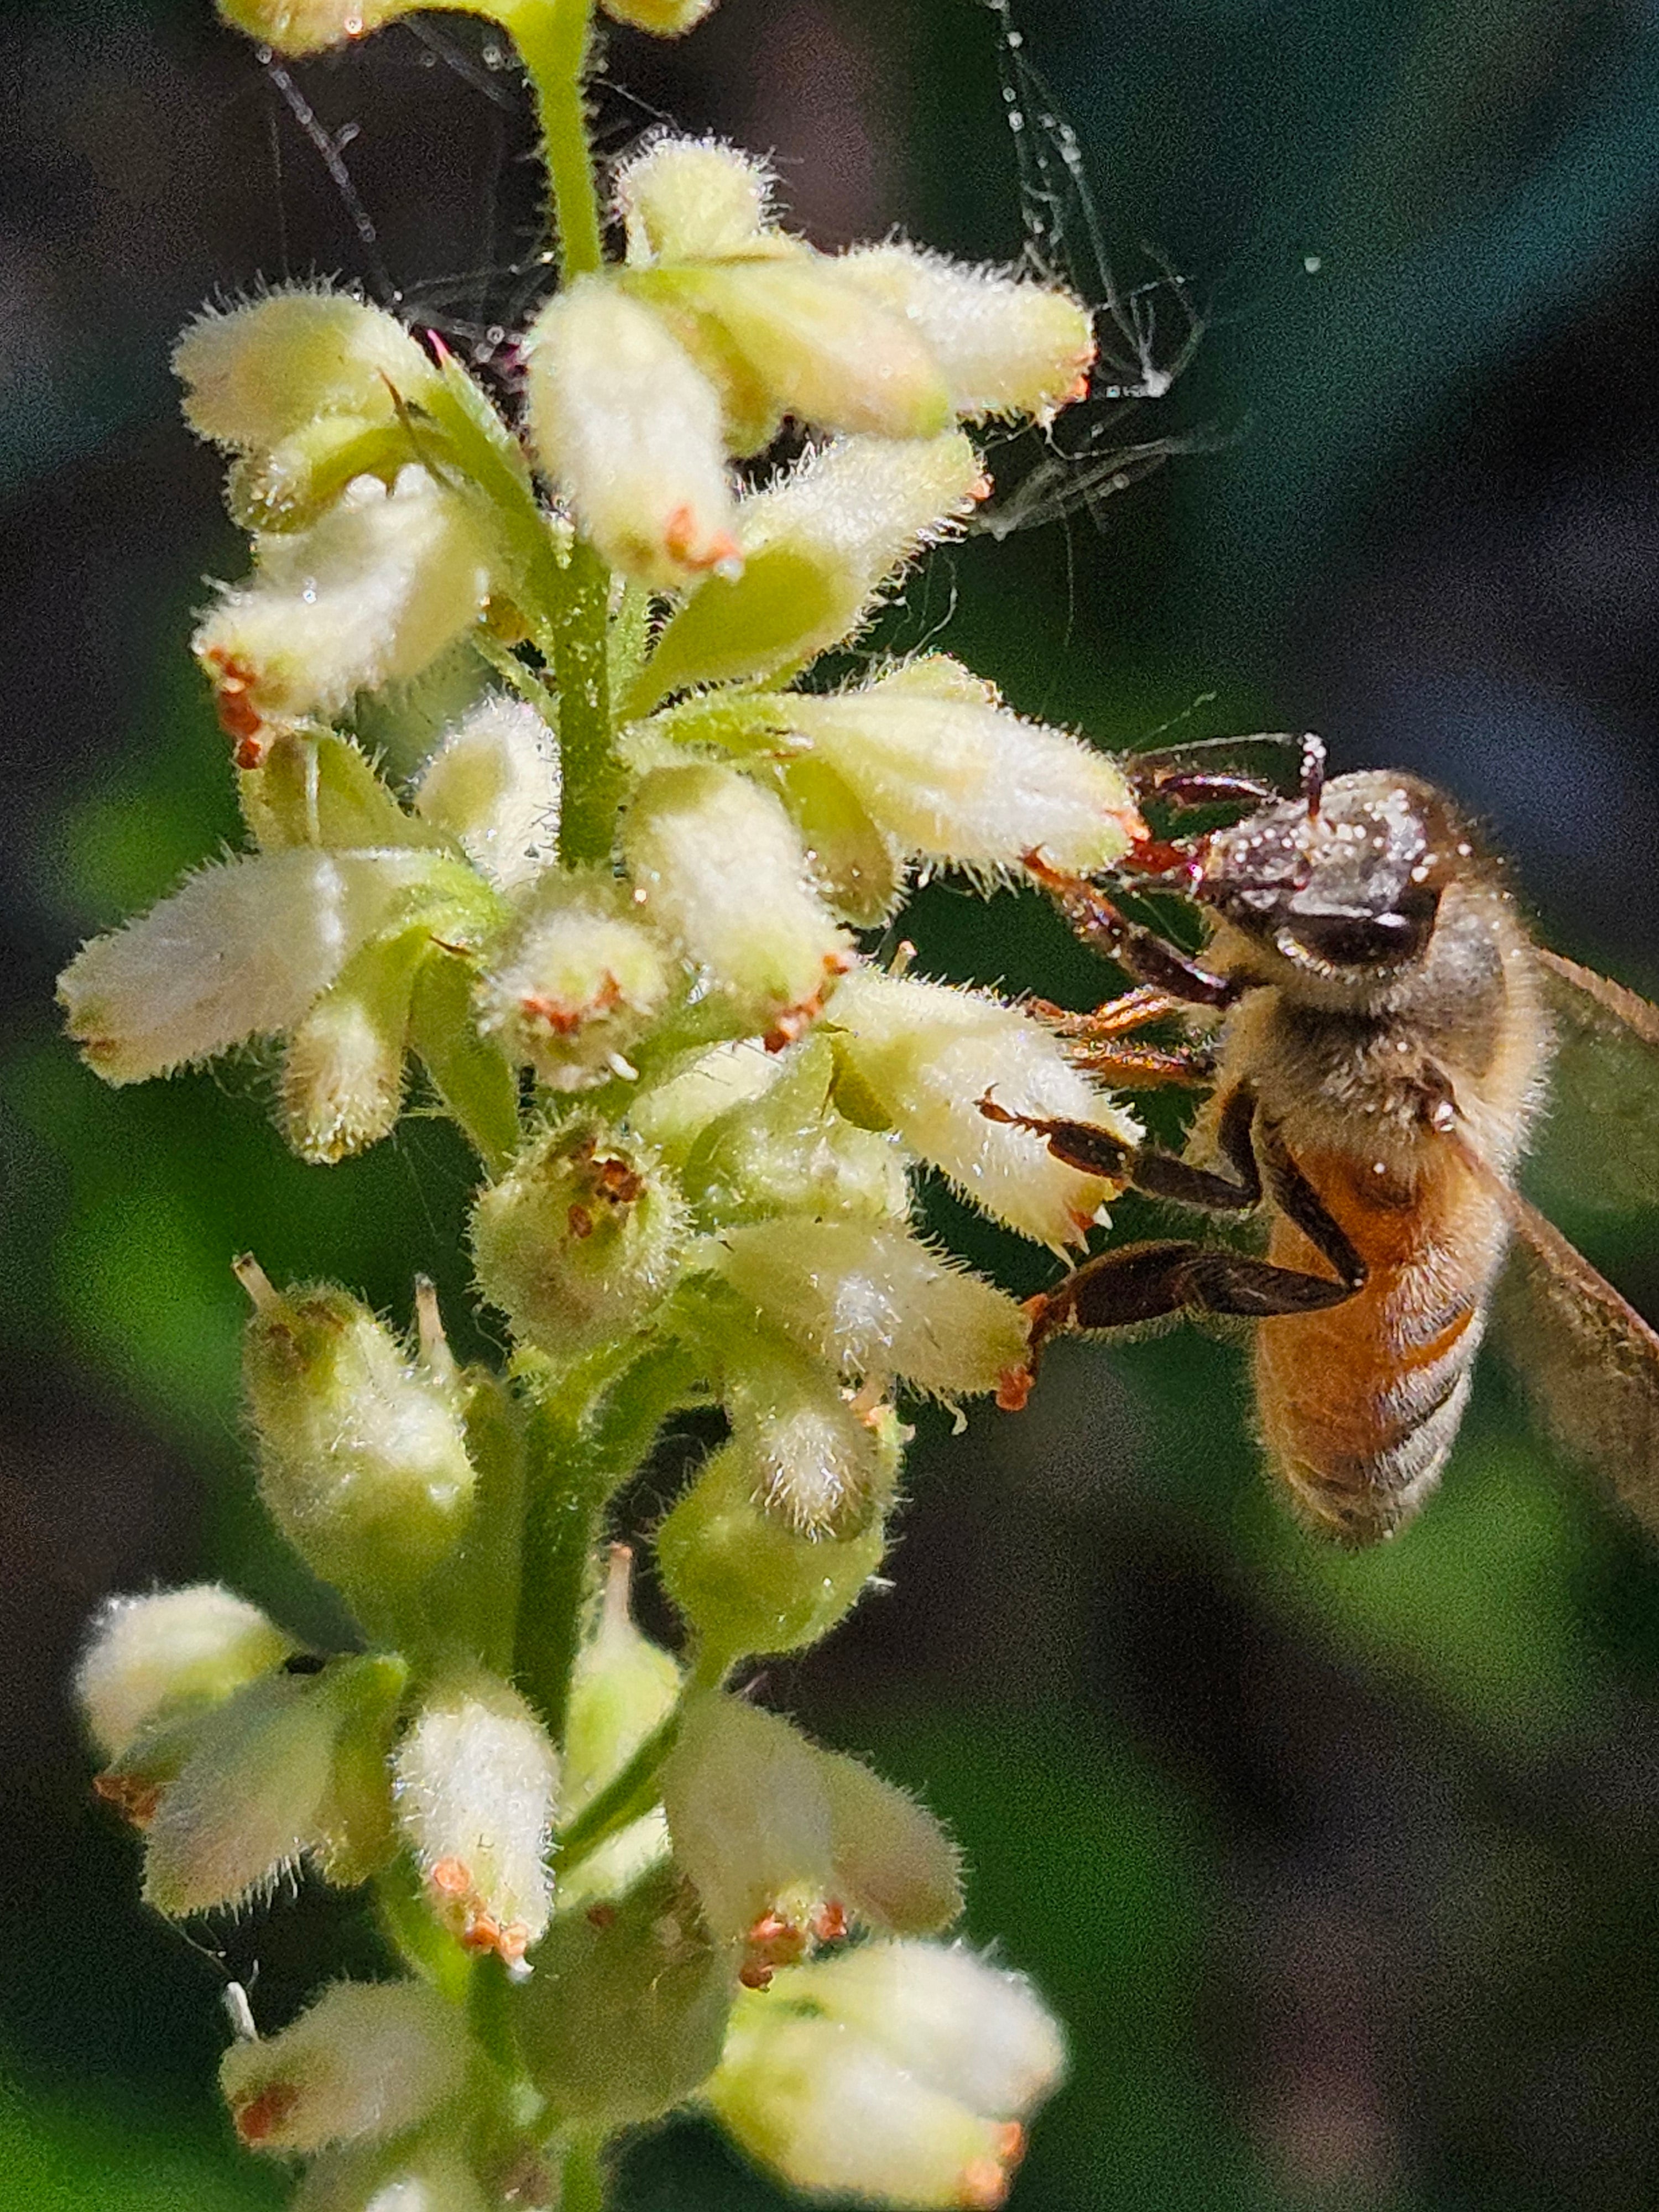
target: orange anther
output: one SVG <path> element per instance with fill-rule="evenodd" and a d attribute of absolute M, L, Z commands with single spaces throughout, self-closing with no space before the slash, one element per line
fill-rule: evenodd
<path fill-rule="evenodd" d="M 579 1202 L 573 1202 L 568 1209 L 567 1224 L 569 1235 L 577 1241 L 584 1241 L 592 1235 L 594 1224 L 590 1209 Z"/>
<path fill-rule="evenodd" d="M 273 2131 L 290 2115 L 299 2100 L 299 2091 L 294 2084 L 273 2082 L 234 2109 L 234 2120 L 238 2133 L 244 2143 L 252 2146 L 267 2140 Z"/>
<path fill-rule="evenodd" d="M 1006 1370 L 999 1378 L 995 1403 L 1000 1410 L 1016 1413 L 1022 1411 L 1027 1403 L 1035 1381 L 1033 1371 L 1028 1365 Z"/>
<path fill-rule="evenodd" d="M 430 1886 L 443 1897 L 453 1899 L 465 1896 L 472 1887 L 472 1877 L 467 1866 L 457 1857 L 447 1856 L 435 1862 L 428 1875 Z"/>
<path fill-rule="evenodd" d="M 601 1931 L 606 1930 L 616 1924 L 618 1917 L 616 1906 L 602 1902 L 594 1905 L 588 1909 L 585 1916 L 591 1925 Z"/>
<path fill-rule="evenodd" d="M 994 2157 L 987 2156 L 971 2160 L 959 2176 L 957 2203 L 968 2212 L 995 2212 L 1006 2201 L 1009 2187 L 1009 2176 Z"/>
<path fill-rule="evenodd" d="M 845 1907 L 838 1899 L 830 1899 L 818 1908 L 811 1920 L 812 1935 L 821 1944 L 843 1941 L 849 1933 L 848 1917 Z"/>

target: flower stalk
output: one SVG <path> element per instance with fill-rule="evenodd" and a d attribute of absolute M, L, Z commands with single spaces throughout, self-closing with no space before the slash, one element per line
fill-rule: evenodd
<path fill-rule="evenodd" d="M 1115 1187 L 1054 1162 L 1019 1114 L 1134 1127 L 1022 1006 L 884 969 L 861 934 L 892 918 L 912 872 L 954 866 L 983 890 L 1020 880 L 1036 850 L 1075 871 L 1109 865 L 1138 827 L 1118 769 L 1075 735 L 1024 720 L 958 664 L 931 653 L 830 694 L 809 681 L 988 488 L 967 422 L 1048 417 L 1078 390 L 1093 350 L 1086 312 L 1064 292 L 887 247 L 825 256 L 783 227 L 765 165 L 726 147 L 659 136 L 617 179 L 621 258 L 610 260 L 584 112 L 588 0 L 497 0 L 537 99 L 561 284 L 525 333 L 522 420 L 452 356 L 342 290 L 283 290 L 193 325 L 177 355 L 191 426 L 225 449 L 254 568 L 205 615 L 195 643 L 228 739 L 249 843 L 76 958 L 60 985 L 70 1034 L 106 1080 L 139 1082 L 240 1048 L 281 1051 L 280 1128 L 301 1157 L 326 1165 L 380 1141 L 422 1098 L 457 1122 L 479 1161 L 470 1236 L 478 1291 L 511 1347 L 500 1370 L 458 1363 L 426 1283 L 406 1333 L 337 1285 L 275 1285 L 246 1257 L 246 1390 L 266 1507 L 356 1622 L 353 1650 L 315 1654 L 217 1585 L 115 1603 L 99 1617 L 76 1680 L 107 1798 L 145 1838 L 147 1894 L 176 1917 L 256 1900 L 296 1871 L 373 1892 L 394 1977 L 327 1989 L 295 2023 L 228 2055 L 223 2086 L 244 2142 L 306 2159 L 301 2212 L 604 2205 L 618 2132 L 697 2103 L 787 2183 L 907 2206 L 1000 2203 L 1031 2112 L 1060 2073 L 1059 2034 L 1025 1985 L 941 1941 L 962 1907 L 955 1849 L 923 1808 L 740 1694 L 751 1661 L 812 1646 L 856 1605 L 887 1554 L 913 1396 L 1021 1395 L 1028 1337 L 1021 1308 L 915 1230 L 915 1187 L 931 1171 L 1017 1231 L 1057 1248 L 1079 1238 Z M 234 21 L 286 52 L 314 52 L 402 14 L 401 0 L 221 0 Z M 364 699 L 384 731 L 436 669 L 459 704 L 422 765 L 398 779 L 358 739 Z M 653 1526 L 629 1525 L 631 1480 L 687 1412 L 726 1429 Z M 681 1630 L 671 1650 L 632 1620 L 628 1563 L 646 1541 Z M 620 19 L 676 35 L 708 0 L 603 0 Z M 804 433 L 794 462 L 738 480 L 787 419 Z"/>

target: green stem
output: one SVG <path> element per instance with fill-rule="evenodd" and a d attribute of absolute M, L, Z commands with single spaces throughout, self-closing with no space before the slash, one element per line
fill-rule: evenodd
<path fill-rule="evenodd" d="M 558 1744 L 564 1740 L 571 1684 L 600 1516 L 612 1486 L 607 1471 L 597 1466 L 582 1444 L 579 1425 L 567 1417 L 562 1407 L 547 1406 L 532 1414 L 527 1440 L 527 1479 L 522 1581 L 523 1598 L 515 1647 L 514 1674 Z"/>
<path fill-rule="evenodd" d="M 597 270 L 604 261 L 600 220 L 587 132 L 583 82 L 592 18 L 592 0 L 501 0 L 488 10 L 513 37 L 535 95 L 563 283 Z"/>
<path fill-rule="evenodd" d="M 603 2212 L 605 2193 L 600 2145 L 597 2139 L 583 2136 L 570 2140 L 564 2149 L 558 2199 L 560 2212 Z"/>
<path fill-rule="evenodd" d="M 592 547 L 579 537 L 573 547 L 564 576 L 565 592 L 553 615 L 550 639 L 555 684 L 558 695 L 562 783 L 559 839 L 561 860 L 568 866 L 609 861 L 615 841 L 617 811 L 625 785 L 612 749 L 608 659 L 609 570 Z"/>

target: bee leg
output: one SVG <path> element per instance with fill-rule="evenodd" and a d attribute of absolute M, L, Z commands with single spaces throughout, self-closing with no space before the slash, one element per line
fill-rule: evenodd
<path fill-rule="evenodd" d="M 1267 1192 L 1334 1270 L 1334 1279 L 1190 1241 L 1167 1240 L 1127 1247 L 1097 1255 L 1030 1304 L 1033 1359 L 1048 1337 L 1067 1327 L 1091 1331 L 1127 1327 L 1182 1311 L 1261 1318 L 1322 1310 L 1342 1303 L 1364 1287 L 1368 1273 L 1364 1261 L 1286 1151 L 1275 1127 L 1261 1120 L 1253 1092 L 1243 1084 L 1225 1100 L 1216 1138 L 1231 1176 L 1163 1153 L 1126 1146 L 1082 1123 L 1038 1121 L 994 1109 L 993 1118 L 1020 1121 L 1043 1133 L 1055 1155 L 1089 1172 L 1123 1175 L 1139 1191 L 1211 1211 L 1249 1212 Z M 1115 1170 L 1106 1164 L 1115 1151 L 1119 1165 Z"/>
<path fill-rule="evenodd" d="M 1149 928 L 1131 921 L 1091 883 L 1052 869 L 1036 853 L 1025 854 L 1023 865 L 1054 901 L 1066 921 L 1080 939 L 1115 963 L 1139 983 L 1181 1005 L 1223 1009 L 1231 1005 L 1246 987 L 1236 980 L 1211 973 Z"/>
<path fill-rule="evenodd" d="M 1158 1047 L 1126 1041 L 1153 1022 L 1184 1015 L 1188 1009 L 1179 1001 L 1150 987 L 1141 986 L 1090 1012 L 1076 1012 L 1039 1000 L 1028 1002 L 1029 1011 L 1067 1042 L 1067 1055 L 1077 1066 L 1127 1089 L 1175 1084 L 1204 1086 L 1213 1083 L 1216 1062 L 1212 1048 L 1204 1042 Z"/>

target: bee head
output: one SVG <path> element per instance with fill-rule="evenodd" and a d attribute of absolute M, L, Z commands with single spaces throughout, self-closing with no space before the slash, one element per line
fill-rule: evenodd
<path fill-rule="evenodd" d="M 1194 895 L 1234 929 L 1303 975 L 1332 986 L 1367 989 L 1418 965 L 1425 955 L 1448 876 L 1470 850 L 1468 836 L 1438 792 L 1399 774 L 1366 772 L 1340 776 L 1325 787 L 1316 814 L 1298 800 L 1270 805 L 1210 837 Z"/>

